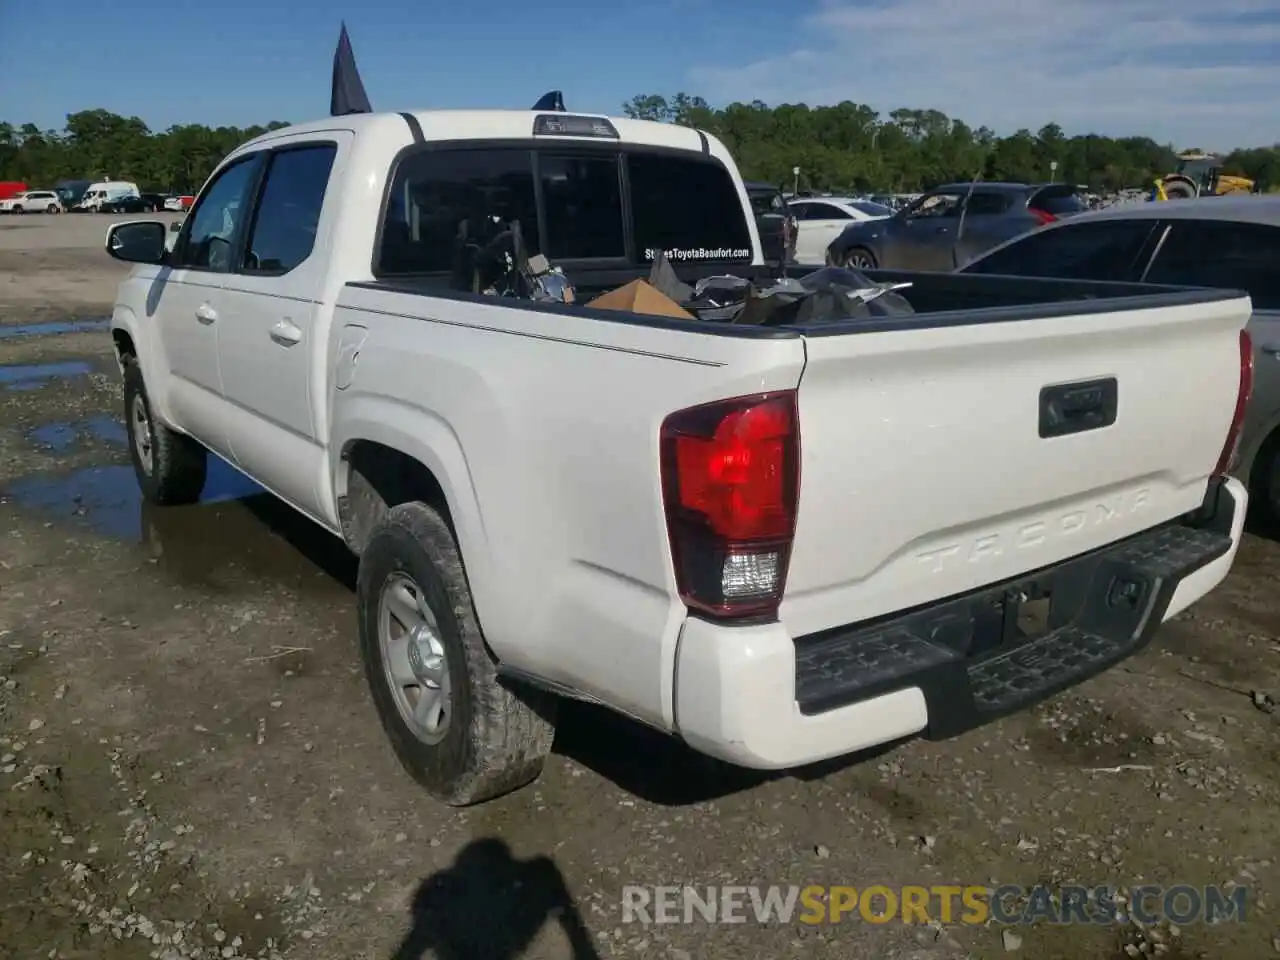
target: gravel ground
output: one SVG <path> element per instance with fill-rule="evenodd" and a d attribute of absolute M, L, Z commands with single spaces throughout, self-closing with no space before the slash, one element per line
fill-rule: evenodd
<path fill-rule="evenodd" d="M 1028 957 L 1279 957 L 1280 717 L 1260 694 L 1280 695 L 1280 544 L 1251 535 L 1228 582 L 1125 665 L 1027 712 L 945 743 L 918 742 L 799 775 L 760 776 L 703 761 L 674 743 L 589 707 L 567 707 L 545 775 L 528 790 L 464 812 L 435 806 L 400 771 L 375 719 L 354 651 L 353 561 L 340 545 L 227 469 L 214 472 L 202 505 L 157 511 L 141 505 L 122 441 L 120 383 L 101 324 L 122 271 L 98 247 L 107 217 L 0 219 L 0 877 L 0 956 L 20 958 L 535 958 Z M 952 924 L 625 924 L 621 893 L 625 884 L 1022 884 L 1247 885 L 1245 923 L 999 927 Z"/>

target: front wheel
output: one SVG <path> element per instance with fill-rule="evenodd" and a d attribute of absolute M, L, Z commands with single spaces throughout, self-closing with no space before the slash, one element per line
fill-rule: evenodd
<path fill-rule="evenodd" d="M 516 789 L 537 778 L 554 739 L 554 701 L 532 691 L 521 698 L 499 681 L 495 664 L 481 633 L 457 545 L 444 517 L 423 503 L 411 502 L 394 507 L 374 529 L 360 559 L 357 593 L 360 650 L 370 692 L 382 724 L 402 765 L 434 797 L 452 806 L 472 805 Z"/>
<path fill-rule="evenodd" d="M 170 429 L 156 420 L 152 412 L 141 371 L 135 359 L 125 360 L 124 377 L 124 392 L 126 425 L 131 457 L 139 485 L 146 499 L 158 505 L 177 505 L 193 503 L 198 500 L 206 480 L 207 454 L 204 448 L 193 439 Z"/>

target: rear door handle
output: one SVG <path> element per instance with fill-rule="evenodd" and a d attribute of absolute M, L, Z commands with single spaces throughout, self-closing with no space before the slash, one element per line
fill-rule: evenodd
<path fill-rule="evenodd" d="M 302 335 L 301 329 L 287 320 L 279 320 L 270 330 L 270 338 L 278 344 L 285 346 L 291 346 L 300 342 Z"/>
<path fill-rule="evenodd" d="M 1268 344 L 1259 344 L 1259 351 L 1274 358 L 1280 358 L 1280 344 L 1266 343 Z"/>
<path fill-rule="evenodd" d="M 206 325 L 214 323 L 217 319 L 217 312 L 207 303 L 203 303 L 196 309 L 195 314 L 198 321 Z"/>

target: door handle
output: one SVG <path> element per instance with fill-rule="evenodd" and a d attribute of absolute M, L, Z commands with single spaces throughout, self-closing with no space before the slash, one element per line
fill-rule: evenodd
<path fill-rule="evenodd" d="M 301 329 L 287 320 L 280 320 L 270 329 L 270 338 L 278 344 L 285 346 L 291 346 L 300 342 L 302 335 Z"/>
<path fill-rule="evenodd" d="M 1280 344 L 1267 343 L 1259 345 L 1259 351 L 1274 358 L 1280 359 Z"/>
<path fill-rule="evenodd" d="M 198 321 L 206 325 L 214 323 L 217 319 L 217 312 L 207 303 L 203 303 L 196 309 L 195 314 Z"/>

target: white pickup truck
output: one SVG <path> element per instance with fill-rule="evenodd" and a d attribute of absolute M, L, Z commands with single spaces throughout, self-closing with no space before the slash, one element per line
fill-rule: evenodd
<path fill-rule="evenodd" d="M 947 737 L 1027 705 L 1104 669 L 1146 645 L 1159 624 L 1207 593 L 1226 576 L 1240 539 L 1248 497 L 1228 473 L 1250 384 L 1249 298 L 1231 292 L 945 274 L 911 274 L 911 316 L 790 326 L 708 322 L 581 305 L 585 298 L 648 274 L 655 251 L 666 250 L 683 280 L 765 269 L 749 201 L 733 159 L 715 138 L 686 127 L 600 117 L 500 111 L 352 115 L 276 130 L 237 148 L 206 183 L 170 252 L 162 222 L 115 224 L 106 235 L 110 255 L 137 264 L 120 288 L 112 319 L 136 474 L 149 501 L 175 505 L 199 499 L 211 450 L 346 543 L 359 557 L 359 646 L 378 715 L 405 767 L 434 795 L 451 804 L 475 803 L 533 780 L 552 744 L 556 702 L 568 696 L 606 705 L 728 762 L 761 769 L 791 768 L 911 736 Z M 460 223 L 520 220 L 527 247 L 561 265 L 579 293 L 575 304 L 479 293 L 456 268 Z"/>

